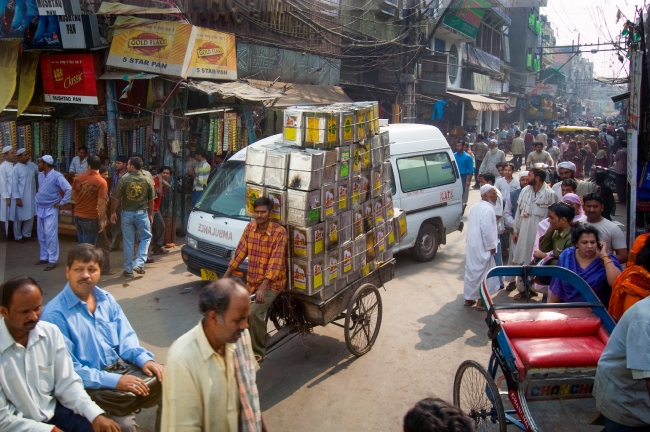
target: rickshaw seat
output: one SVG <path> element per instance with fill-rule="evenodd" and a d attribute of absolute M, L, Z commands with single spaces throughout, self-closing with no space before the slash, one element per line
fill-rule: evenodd
<path fill-rule="evenodd" d="M 510 309 L 498 311 L 498 318 L 501 322 L 502 327 L 518 357 L 526 370 L 534 368 L 595 367 L 608 340 L 607 332 L 602 328 L 601 321 L 590 308 L 551 308 L 549 309 Z"/>

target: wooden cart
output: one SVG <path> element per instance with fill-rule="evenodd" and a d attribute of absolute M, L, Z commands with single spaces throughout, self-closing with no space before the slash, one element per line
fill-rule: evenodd
<path fill-rule="evenodd" d="M 290 293 L 286 293 L 297 298 L 304 307 L 306 318 L 312 326 L 324 326 L 328 324 L 332 324 L 343 328 L 347 347 L 352 354 L 359 356 L 366 354 L 372 347 L 378 335 L 382 318 L 382 303 L 379 288 L 394 277 L 395 260 L 393 259 L 381 264 L 377 269 L 347 286 L 327 300 Z M 273 306 L 269 310 L 268 318 L 273 324 L 276 330 L 269 333 L 267 341 L 267 351 L 278 343 L 297 330 L 291 325 L 285 325 L 284 317 L 280 316 L 277 309 Z"/>

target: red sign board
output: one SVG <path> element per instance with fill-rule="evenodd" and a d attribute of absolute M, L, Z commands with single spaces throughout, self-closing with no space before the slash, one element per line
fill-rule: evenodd
<path fill-rule="evenodd" d="M 55 54 L 41 56 L 41 68 L 43 81 L 44 97 L 46 102 L 84 104 L 98 105 L 98 96 L 94 56 L 90 54 Z"/>

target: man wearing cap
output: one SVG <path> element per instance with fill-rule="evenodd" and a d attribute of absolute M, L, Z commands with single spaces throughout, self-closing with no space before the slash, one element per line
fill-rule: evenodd
<path fill-rule="evenodd" d="M 482 162 L 479 170 L 479 174 L 490 173 L 494 175 L 496 179 L 500 176 L 497 168 L 497 164 L 505 163 L 505 155 L 503 151 L 498 149 L 498 143 L 496 139 L 492 139 L 489 143 L 489 149 Z"/>
<path fill-rule="evenodd" d="M 454 155 L 460 174 L 463 188 L 462 205 L 462 209 L 464 214 L 468 199 L 469 189 L 474 171 L 474 160 L 465 150 L 466 141 L 462 139 L 458 141 L 456 147 L 457 151 Z"/>
<path fill-rule="evenodd" d="M 471 208 L 468 217 L 468 226 L 466 252 L 466 258 L 464 282 L 464 305 L 470 307 L 474 305 L 479 297 L 479 288 L 488 271 L 495 266 L 494 255 L 497 251 L 498 235 L 494 204 L 497 199 L 497 190 L 491 184 L 486 184 L 480 188 L 481 200 Z M 499 283 L 498 278 L 489 278 L 487 282 L 489 294 L 493 294 L 499 290 Z"/>
<path fill-rule="evenodd" d="M 18 157 L 18 163 L 14 166 L 12 182 L 12 200 L 10 212 L 14 219 L 13 232 L 14 230 L 14 240 L 19 243 L 23 243 L 27 240 L 31 239 L 33 224 L 33 219 L 35 215 L 35 204 L 34 200 L 36 192 L 36 174 L 28 164 L 30 158 L 30 154 L 24 147 L 15 152 Z"/>
<path fill-rule="evenodd" d="M 49 155 L 44 155 L 38 161 L 38 168 L 40 172 L 38 180 L 39 189 L 35 197 L 37 221 L 37 231 L 40 248 L 40 258 L 36 265 L 47 264 L 44 270 L 49 271 L 56 268 L 59 255 L 58 230 L 58 221 L 59 207 L 68 203 L 71 198 L 72 187 L 62 174 L 54 169 L 54 159 Z"/>
<path fill-rule="evenodd" d="M 576 164 L 566 161 L 558 164 L 557 171 L 560 180 L 551 187 L 556 194 L 561 201 L 562 195 L 562 181 L 570 178 L 575 180 Z M 581 197 L 589 193 L 600 193 L 600 187 L 590 181 L 577 181 L 578 185 L 576 194 Z"/>
<path fill-rule="evenodd" d="M 6 146 L 2 149 L 4 157 L 4 162 L 0 166 L 0 222 L 4 222 L 5 228 L 5 235 L 8 235 L 8 225 L 9 221 L 13 221 L 13 216 L 10 211 L 12 188 L 14 152 L 12 146 Z"/>

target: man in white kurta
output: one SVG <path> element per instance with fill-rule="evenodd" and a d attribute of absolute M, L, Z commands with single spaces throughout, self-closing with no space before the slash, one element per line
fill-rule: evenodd
<path fill-rule="evenodd" d="M 495 267 L 494 255 L 497 249 L 498 237 L 497 223 L 493 204 L 497 198 L 497 192 L 493 185 L 486 184 L 480 188 L 481 200 L 471 208 L 468 217 L 468 223 L 464 285 L 465 306 L 473 306 L 479 297 L 479 289 L 482 282 L 489 270 Z M 499 290 L 499 283 L 498 278 L 491 278 L 487 281 L 489 294 L 493 294 Z"/>
<path fill-rule="evenodd" d="M 513 261 L 516 265 L 527 265 L 531 261 L 538 225 L 542 220 L 548 217 L 548 207 L 559 200 L 554 191 L 545 183 L 546 175 L 545 171 L 534 168 L 529 171 L 528 180 L 528 186 L 523 188 L 518 200 L 517 209 L 515 214 L 514 239 L 516 246 Z"/>
<path fill-rule="evenodd" d="M 8 235 L 8 222 L 13 220 L 13 216 L 10 212 L 11 203 L 12 185 L 13 172 L 14 166 L 13 162 L 14 158 L 14 152 L 12 146 L 5 146 L 2 150 L 4 157 L 4 161 L 0 166 L 0 222 L 4 222 L 5 235 Z"/>
<path fill-rule="evenodd" d="M 15 152 L 19 159 L 13 170 L 12 189 L 12 202 L 10 211 L 14 218 L 14 241 L 22 243 L 31 238 L 34 218 L 35 214 L 35 204 L 34 199 L 36 192 L 36 173 L 28 164 L 30 157 L 30 153 L 23 148 Z"/>

